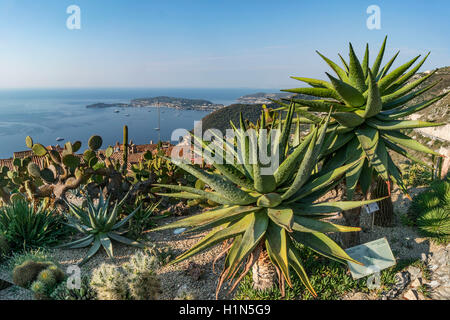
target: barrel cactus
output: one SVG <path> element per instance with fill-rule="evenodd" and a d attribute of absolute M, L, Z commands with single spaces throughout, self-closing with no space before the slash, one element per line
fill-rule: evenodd
<path fill-rule="evenodd" d="M 329 123 L 329 117 L 319 126 L 314 127 L 309 135 L 297 147 L 292 147 L 289 140 L 294 111 L 294 105 L 290 106 L 286 119 L 275 118 L 267 119 L 267 112 L 263 112 L 256 128 L 264 128 L 270 131 L 279 129 L 283 123 L 278 143 L 271 144 L 256 130 L 256 143 L 250 144 L 246 134 L 247 126 L 242 116 L 240 128 L 233 125 L 236 139 L 235 146 L 226 139 L 216 145 L 224 148 L 218 152 L 234 152 L 236 145 L 242 145 L 241 163 L 223 164 L 213 160 L 208 154 L 215 154 L 211 147 L 199 137 L 194 137 L 211 153 L 203 152 L 204 159 L 209 161 L 217 173 L 209 173 L 179 159 L 172 159 L 171 161 L 209 186 L 213 191 L 208 191 L 180 185 L 160 184 L 154 185 L 176 191 L 172 193 L 163 193 L 159 195 L 181 198 L 210 200 L 220 204 L 217 208 L 150 230 L 150 232 L 174 228 L 189 228 L 186 232 L 195 232 L 213 229 L 210 233 L 191 248 L 170 263 L 177 263 L 219 243 L 225 242 L 225 264 L 219 280 L 216 295 L 225 281 L 231 281 L 231 292 L 262 255 L 262 251 L 267 252 L 278 273 L 279 286 L 283 290 L 285 282 L 291 287 L 291 270 L 295 271 L 308 290 L 315 296 L 315 292 L 302 265 L 301 259 L 295 243 L 300 243 L 311 248 L 321 255 L 342 262 L 349 261 L 360 263 L 353 259 L 329 237 L 324 233 L 331 232 L 357 232 L 360 228 L 342 226 L 320 220 L 342 210 L 358 207 L 377 200 L 352 202 L 348 201 L 326 202 L 315 202 L 324 194 L 347 172 L 359 164 L 357 161 L 325 171 L 316 171 L 315 166 L 324 142 Z M 279 165 L 272 174 L 262 174 L 263 165 L 259 161 L 249 161 L 249 155 L 268 148 L 278 149 Z"/>
<path fill-rule="evenodd" d="M 428 107 L 444 97 L 448 92 L 412 106 L 406 106 L 407 102 L 431 89 L 437 82 L 420 89 L 419 85 L 432 76 L 434 71 L 413 81 L 409 81 L 427 59 L 429 53 L 411 69 L 420 56 L 416 57 L 395 69 L 389 72 L 397 54 L 381 68 L 387 36 L 371 68 L 369 68 L 369 52 L 368 44 L 361 64 L 350 43 L 349 62 L 340 57 L 344 68 L 317 52 L 336 73 L 337 78 L 327 73 L 329 81 L 300 77 L 291 77 L 312 86 L 305 88 L 298 88 L 282 90 L 293 93 L 310 96 L 312 100 L 293 98 L 296 108 L 300 112 L 310 111 L 325 112 L 332 110 L 332 116 L 335 120 L 329 126 L 324 155 L 328 163 L 324 166 L 338 166 L 350 163 L 361 157 L 365 159 L 346 173 L 346 189 L 348 199 L 352 198 L 358 184 L 365 195 L 371 185 L 373 169 L 387 183 L 390 193 L 390 180 L 407 194 L 400 170 L 394 163 L 388 151 L 391 150 L 416 162 L 425 163 L 410 153 L 408 149 L 433 155 L 439 154 L 405 134 L 404 129 L 422 128 L 443 125 L 439 123 L 401 119 Z M 284 103 L 283 109 L 288 109 L 288 104 Z"/>

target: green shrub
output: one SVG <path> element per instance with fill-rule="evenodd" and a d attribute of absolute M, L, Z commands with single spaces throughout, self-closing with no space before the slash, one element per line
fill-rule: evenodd
<path fill-rule="evenodd" d="M 436 180 L 426 190 L 414 198 L 408 213 L 411 219 L 416 225 L 421 234 L 434 240 L 439 243 L 448 243 L 450 240 L 450 180 Z"/>
<path fill-rule="evenodd" d="M 62 223 L 62 218 L 53 211 L 46 209 L 43 203 L 36 208 L 32 205 L 23 200 L 18 200 L 7 206 L 0 208 L 0 231 L 4 233 L 7 240 L 13 250 L 51 246 L 58 242 L 58 238 L 64 235 L 66 230 Z"/>

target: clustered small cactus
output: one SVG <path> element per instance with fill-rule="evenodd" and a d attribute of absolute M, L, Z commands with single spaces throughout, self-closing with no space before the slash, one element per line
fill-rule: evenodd
<path fill-rule="evenodd" d="M 98 298 L 94 290 L 90 286 L 90 281 L 91 281 L 89 277 L 85 275 L 81 279 L 81 284 L 80 288 L 71 288 L 69 289 L 66 282 L 62 282 L 58 285 L 56 287 L 50 295 L 50 298 L 54 300 L 94 300 Z"/>
<path fill-rule="evenodd" d="M 158 267 L 157 258 L 140 251 L 133 255 L 130 259 L 122 268 L 111 264 L 103 264 L 93 271 L 90 285 L 96 292 L 99 300 L 154 300 L 158 299 L 160 292 L 160 282 L 154 271 Z"/>
<path fill-rule="evenodd" d="M 66 278 L 64 271 L 51 261 L 36 261 L 29 259 L 13 269 L 13 282 L 17 285 L 26 288 L 30 288 L 34 293 L 36 299 L 41 300 L 45 300 L 50 299 L 50 293 L 54 290 L 58 283 L 62 282 Z"/>

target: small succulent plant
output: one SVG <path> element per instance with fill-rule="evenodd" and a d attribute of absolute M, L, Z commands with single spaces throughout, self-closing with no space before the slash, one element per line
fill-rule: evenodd
<path fill-rule="evenodd" d="M 144 248 L 144 244 L 129 239 L 122 235 L 128 230 L 121 230 L 140 208 L 138 207 L 125 218 L 121 220 L 119 218 L 119 210 L 122 206 L 128 195 L 127 195 L 118 203 L 116 202 L 113 207 L 110 205 L 109 198 L 105 201 L 101 193 L 97 206 L 91 197 L 87 196 L 87 208 L 85 209 L 70 203 L 66 203 L 69 207 L 69 214 L 65 214 L 68 220 L 68 225 L 86 236 L 69 243 L 58 246 L 58 248 L 83 248 L 92 245 L 86 256 L 80 263 L 80 266 L 86 262 L 102 247 L 104 248 L 109 257 L 114 258 L 113 249 L 111 239 L 124 244 Z"/>

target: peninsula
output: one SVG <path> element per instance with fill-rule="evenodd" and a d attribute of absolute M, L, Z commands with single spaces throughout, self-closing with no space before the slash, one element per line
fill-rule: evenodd
<path fill-rule="evenodd" d="M 216 110 L 225 106 L 221 104 L 215 104 L 210 101 L 201 99 L 192 99 L 172 97 L 162 96 L 157 97 L 143 98 L 134 99 L 129 102 L 131 103 L 110 103 L 112 104 L 105 103 L 97 103 L 86 106 L 88 108 L 98 108 L 121 107 L 165 107 L 186 110 Z"/>

